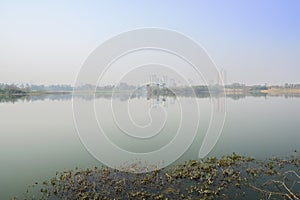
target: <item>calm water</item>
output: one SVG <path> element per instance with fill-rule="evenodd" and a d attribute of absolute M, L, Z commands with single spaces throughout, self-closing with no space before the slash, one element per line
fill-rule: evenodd
<path fill-rule="evenodd" d="M 25 192 L 28 186 L 41 181 L 46 180 L 55 175 L 55 171 L 61 171 L 65 169 L 84 168 L 102 165 L 89 154 L 81 143 L 76 131 L 73 119 L 72 103 L 69 95 L 56 97 L 52 96 L 43 99 L 39 97 L 13 102 L 0 102 L 0 122 L 1 126 L 0 153 L 0 199 L 8 199 L 13 196 L 20 195 Z M 227 114 L 223 131 L 219 140 L 209 156 L 218 156 L 234 152 L 245 155 L 263 159 L 270 156 L 288 156 L 295 150 L 300 150 L 300 98 L 268 97 L 247 97 L 238 99 L 227 98 Z M 141 98 L 130 101 L 133 105 L 132 110 L 134 120 L 141 126 L 149 124 L 149 116 L 146 112 L 147 108 L 152 107 L 153 114 L 163 108 L 170 112 L 164 130 L 165 134 L 158 139 L 154 139 L 150 144 L 134 145 L 127 145 L 128 141 L 120 135 L 111 120 L 105 121 L 105 126 L 111 140 L 121 147 L 131 151 L 149 151 L 160 147 L 173 137 L 177 126 L 177 115 L 179 111 L 176 99 L 169 98 L 165 101 Z M 176 163 L 191 159 L 197 159 L 199 150 L 204 136 L 203 131 L 207 130 L 210 114 L 210 98 L 198 98 L 196 101 L 200 104 L 200 123 L 199 132 L 193 144 L 188 150 Z M 110 103 L 109 98 L 96 98 L 95 106 L 98 110 L 97 114 L 99 118 Z M 117 98 L 114 102 L 117 107 L 121 107 L 127 104 L 126 98 Z M 188 98 L 182 98 L 180 103 L 190 105 L 192 100 Z M 221 111 L 225 108 L 216 101 L 215 109 Z M 82 98 L 83 105 L 90 100 Z M 119 118 L 126 118 L 120 114 Z"/>

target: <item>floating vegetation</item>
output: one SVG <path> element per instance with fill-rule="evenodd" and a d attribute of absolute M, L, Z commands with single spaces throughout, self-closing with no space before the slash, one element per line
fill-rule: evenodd
<path fill-rule="evenodd" d="M 241 156 L 234 153 L 230 155 L 219 158 L 213 157 L 198 161 L 194 160 L 175 166 L 165 169 L 152 171 L 152 172 L 141 174 L 120 171 L 107 168 L 99 168 L 80 170 L 78 169 L 59 173 L 51 179 L 40 184 L 40 193 L 34 197 L 28 192 L 20 199 L 47 199 L 51 200 L 62 199 L 74 199 L 86 200 L 91 199 L 95 200 L 100 199 L 155 199 L 159 200 L 166 199 L 202 199 L 204 200 L 217 199 L 284 199 L 299 200 L 300 194 L 300 160 L 298 156 L 293 156 L 286 158 L 273 158 L 261 161 L 253 158 Z M 19 199 L 15 197 L 12 199 Z"/>

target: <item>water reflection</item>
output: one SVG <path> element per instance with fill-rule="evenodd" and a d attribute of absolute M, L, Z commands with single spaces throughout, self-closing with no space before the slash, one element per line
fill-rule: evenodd
<path fill-rule="evenodd" d="M 167 106 L 168 103 L 172 104 L 176 101 L 176 96 L 172 95 L 151 95 L 140 92 L 131 93 L 127 92 L 120 92 L 114 93 L 109 92 L 105 93 L 101 93 L 91 94 L 89 93 L 72 95 L 72 93 L 54 94 L 28 95 L 0 95 L 0 103 L 9 103 L 26 102 L 45 101 L 43 100 L 54 101 L 66 101 L 71 100 L 73 96 L 80 99 L 89 101 L 94 99 L 98 99 L 102 98 L 107 99 L 111 99 L 112 97 L 117 100 L 126 101 L 129 99 L 133 99 L 138 98 L 136 99 L 145 98 L 153 102 L 153 104 L 158 104 Z M 272 97 L 282 97 L 287 99 L 290 98 L 299 98 L 300 94 L 274 94 L 270 95 L 265 93 L 255 93 L 253 94 L 226 94 L 226 98 L 237 100 L 243 99 L 249 97 L 261 97 L 265 98 Z M 210 93 L 200 93 L 202 94 L 197 94 L 196 98 L 210 98 Z M 195 97 L 190 95 L 176 95 L 179 97 Z M 216 106 L 220 106 L 219 103 L 215 103 Z M 220 94 L 220 99 L 222 96 Z M 217 98 L 212 99 L 218 99 L 218 95 Z"/>

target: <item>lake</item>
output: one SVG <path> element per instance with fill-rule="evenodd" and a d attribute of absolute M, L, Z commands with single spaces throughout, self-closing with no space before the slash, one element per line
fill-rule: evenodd
<path fill-rule="evenodd" d="M 0 102 L 1 137 L 0 144 L 0 199 L 8 199 L 13 196 L 21 196 L 26 190 L 28 186 L 48 179 L 54 176 L 56 172 L 76 168 L 88 168 L 101 165 L 85 148 L 80 139 L 76 130 L 73 118 L 71 95 L 51 95 L 47 96 L 28 97 L 18 100 Z M 230 97 L 226 99 L 226 119 L 220 138 L 208 156 L 220 156 L 234 152 L 243 155 L 262 159 L 273 156 L 287 156 L 292 154 L 294 150 L 300 150 L 300 98 L 279 96 L 275 97 L 266 96 L 260 97 L 247 96 L 249 97 Z M 223 112 L 225 108 L 224 104 L 219 105 L 218 100 L 212 100 L 208 97 L 193 99 L 184 96 L 180 100 L 169 97 L 161 99 L 132 98 L 128 104 L 128 97 L 115 97 L 113 102 L 119 113 L 119 122 L 125 121 L 126 115 L 122 116 L 122 109 L 130 105 L 133 120 L 142 127 L 150 122 L 161 124 L 161 121 L 150 120 L 147 111 L 151 106 L 151 115 L 160 117 L 161 109 L 165 109 L 169 114 L 163 130 L 163 135 L 153 136 L 153 140 L 149 143 L 135 144 L 128 145 L 129 140 L 120 134 L 111 119 L 101 119 L 106 120 L 103 126 L 110 140 L 126 150 L 135 152 L 150 151 L 162 147 L 165 143 L 173 138 L 177 128 L 179 119 L 177 115 L 180 110 L 177 103 L 179 101 L 188 108 L 193 108 L 192 100 L 198 102 L 200 113 L 200 121 L 198 134 L 190 147 L 174 164 L 183 162 L 192 159 L 198 159 L 199 150 L 209 123 L 211 103 L 215 104 L 215 112 Z M 109 98 L 104 95 L 95 99 L 96 116 L 100 118 L 111 103 Z M 84 109 L 84 104 L 89 103 L 93 99 L 76 96 Z M 87 128 L 90 120 L 86 120 Z M 126 126 L 125 124 L 119 126 Z"/>

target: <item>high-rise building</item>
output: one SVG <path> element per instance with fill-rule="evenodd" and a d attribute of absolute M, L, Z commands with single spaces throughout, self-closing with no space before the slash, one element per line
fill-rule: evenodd
<path fill-rule="evenodd" d="M 175 79 L 171 78 L 173 79 L 170 79 L 170 86 L 172 87 L 176 87 L 177 85 Z"/>
<path fill-rule="evenodd" d="M 150 82 L 152 85 L 156 85 L 154 84 L 158 83 L 158 79 L 156 75 L 154 74 L 150 76 Z"/>
<path fill-rule="evenodd" d="M 220 74 L 221 78 L 220 85 L 222 82 L 222 80 L 225 86 L 227 83 L 227 73 L 225 69 L 221 69 Z"/>
<path fill-rule="evenodd" d="M 168 76 L 164 75 L 162 80 L 162 84 L 165 84 L 163 85 L 168 86 Z"/>

